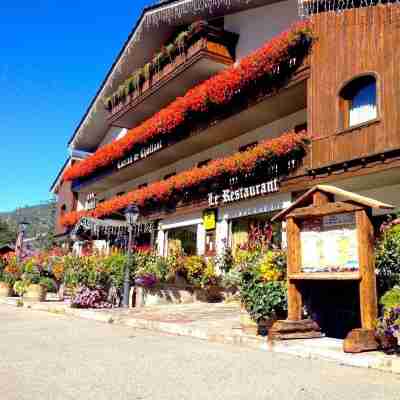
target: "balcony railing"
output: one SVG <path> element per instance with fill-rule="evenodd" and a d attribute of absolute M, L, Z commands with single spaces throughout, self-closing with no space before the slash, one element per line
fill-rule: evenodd
<path fill-rule="evenodd" d="M 156 112 L 163 106 L 198 83 L 214 74 L 228 65 L 232 64 L 235 59 L 235 51 L 238 35 L 207 24 L 203 22 L 198 22 L 188 35 L 181 41 L 175 40 L 174 47 L 165 46 L 163 52 L 158 54 L 151 63 L 146 64 L 144 68 L 134 73 L 114 95 L 105 101 L 106 108 L 109 112 L 109 122 L 113 125 L 130 128 L 136 123 Z M 164 85 L 168 85 L 168 90 L 163 91 Z"/>
<path fill-rule="evenodd" d="M 339 13 L 349 9 L 371 7 L 378 5 L 400 4 L 400 0 L 298 0 L 299 15 L 302 17 L 309 17 L 314 14 L 325 12 L 335 12 Z"/>

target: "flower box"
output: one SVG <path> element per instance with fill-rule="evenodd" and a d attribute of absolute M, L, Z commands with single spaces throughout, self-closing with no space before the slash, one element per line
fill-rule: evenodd
<path fill-rule="evenodd" d="M 48 289 L 44 286 L 39 284 L 30 284 L 25 294 L 24 295 L 24 300 L 29 301 L 33 301 L 42 302 L 46 300 L 47 290 Z"/>

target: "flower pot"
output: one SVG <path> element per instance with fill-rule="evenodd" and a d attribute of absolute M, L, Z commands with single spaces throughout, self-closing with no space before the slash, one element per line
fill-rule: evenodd
<path fill-rule="evenodd" d="M 12 289 L 10 285 L 8 283 L 4 282 L 0 282 L 0 297 L 10 297 L 12 293 Z"/>
<path fill-rule="evenodd" d="M 384 351 L 387 351 L 395 349 L 398 345 L 398 340 L 394 336 L 378 335 L 377 334 L 376 338 L 379 344 L 379 348 Z"/>
<path fill-rule="evenodd" d="M 247 334 L 256 335 L 257 335 L 258 331 L 258 325 L 250 316 L 242 304 L 241 303 L 240 312 L 240 324 L 243 332 Z"/>
<path fill-rule="evenodd" d="M 266 336 L 268 335 L 268 331 L 270 330 L 272 326 L 277 320 L 276 318 L 262 318 L 264 319 L 260 319 L 257 324 L 257 334 L 261 336 Z"/>
<path fill-rule="evenodd" d="M 38 284 L 30 284 L 28 288 L 26 293 L 24 295 L 24 300 L 31 301 L 36 301 L 40 302 L 45 301 L 47 293 L 47 289 L 45 286 Z"/>

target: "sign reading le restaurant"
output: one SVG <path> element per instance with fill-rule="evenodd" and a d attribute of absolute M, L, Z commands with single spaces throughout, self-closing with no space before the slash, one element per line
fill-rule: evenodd
<path fill-rule="evenodd" d="M 229 189 L 223 190 L 221 194 L 216 194 L 212 192 L 208 194 L 208 203 L 210 207 L 214 207 L 219 205 L 220 203 L 225 204 L 233 202 L 247 199 L 270 193 L 279 192 L 279 182 L 277 178 L 260 184 L 245 187 L 241 187 L 235 190 Z"/>
<path fill-rule="evenodd" d="M 128 166 L 142 159 L 146 158 L 150 155 L 161 149 L 162 149 L 163 145 L 161 140 L 155 143 L 154 143 L 142 148 L 139 152 L 133 154 L 121 160 L 117 163 L 117 168 L 118 170 Z"/>

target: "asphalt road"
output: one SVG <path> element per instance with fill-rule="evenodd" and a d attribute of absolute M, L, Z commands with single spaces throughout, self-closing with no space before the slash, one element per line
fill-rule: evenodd
<path fill-rule="evenodd" d="M 189 338 L 168 336 L 124 327 L 4 306 L 0 306 L 0 400 L 72 400 L 108 399 L 117 400 L 172 399 L 177 400 L 206 399 L 247 399 L 312 400 L 316 399 L 339 400 L 350 400 L 400 399 L 400 377 L 375 371 L 341 366 L 323 361 L 305 360 L 288 356 L 218 344 L 212 344 Z"/>

